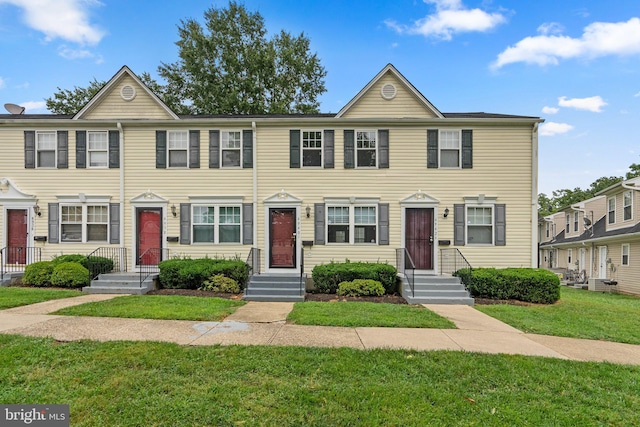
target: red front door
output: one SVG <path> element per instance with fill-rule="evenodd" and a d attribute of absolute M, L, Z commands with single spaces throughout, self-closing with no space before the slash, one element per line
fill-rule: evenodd
<path fill-rule="evenodd" d="M 141 265 L 157 265 L 161 260 L 162 235 L 161 228 L 161 208 L 139 208 L 137 212 L 138 230 L 138 238 L 137 263 Z"/>
<path fill-rule="evenodd" d="M 270 221 L 270 267 L 275 268 L 296 268 L 296 220 L 295 209 L 269 209 Z"/>
<path fill-rule="evenodd" d="M 415 265 L 415 269 L 433 270 L 433 232 L 434 228 L 433 219 L 433 209 L 429 208 L 407 208 L 405 214 L 405 246 Z"/>
<path fill-rule="evenodd" d="M 7 221 L 8 225 L 7 234 L 7 245 L 9 249 L 7 253 L 7 257 L 5 261 L 9 264 L 26 264 L 27 242 L 28 222 L 26 209 L 7 209 Z"/>

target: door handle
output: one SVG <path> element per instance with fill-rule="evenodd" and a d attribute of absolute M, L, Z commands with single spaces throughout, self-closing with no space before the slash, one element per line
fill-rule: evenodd
<path fill-rule="evenodd" d="M 431 236 L 430 235 L 429 240 L 430 245 L 433 244 L 433 236 Z"/>

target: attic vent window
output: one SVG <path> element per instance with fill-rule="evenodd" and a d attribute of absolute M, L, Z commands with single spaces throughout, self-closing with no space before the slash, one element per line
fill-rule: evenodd
<path fill-rule="evenodd" d="M 130 85 L 126 85 L 122 87 L 120 92 L 122 99 L 126 101 L 130 101 L 134 99 L 136 95 L 136 92 L 134 87 Z"/>
<path fill-rule="evenodd" d="M 381 94 L 384 99 L 389 100 L 394 99 L 397 93 L 396 87 L 392 84 L 389 83 L 384 85 L 381 90 Z"/>

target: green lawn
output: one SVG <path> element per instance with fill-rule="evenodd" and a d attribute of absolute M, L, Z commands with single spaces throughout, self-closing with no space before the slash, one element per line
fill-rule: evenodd
<path fill-rule="evenodd" d="M 4 309 L 21 306 L 57 299 L 73 297 L 82 295 L 81 291 L 75 290 L 67 290 L 40 288 L 18 287 L 0 287 L 0 309 Z"/>
<path fill-rule="evenodd" d="M 303 302 L 294 304 L 294 308 L 286 320 L 302 325 L 339 326 L 352 327 L 394 327 L 417 328 L 433 328 L 448 329 L 455 328 L 454 324 L 450 321 L 419 305 L 412 305 L 360 302 Z"/>
<path fill-rule="evenodd" d="M 640 298 L 631 296 L 593 292 L 561 287 L 561 298 L 557 304 L 542 306 L 482 305 L 476 305 L 475 308 L 495 318 L 526 332 L 567 337 L 593 339 L 635 344 L 640 344 Z"/>
<path fill-rule="evenodd" d="M 72 426 L 280 426 L 390 426 L 461 425 L 495 426 L 516 425 L 590 426 L 595 425 L 622 426 L 637 424 L 640 403 L 640 367 L 515 356 L 436 351 L 369 350 L 258 346 L 202 347 L 146 342 L 58 342 L 54 340 L 0 335 L 0 403 L 47 403 L 70 404 Z"/>
<path fill-rule="evenodd" d="M 219 321 L 231 314 L 240 306 L 245 305 L 243 301 L 219 298 L 180 296 L 154 295 L 144 295 L 142 296 L 124 296 L 101 302 L 88 303 L 63 309 L 51 314 L 80 316 L 116 317 L 131 318 L 182 320 L 207 321 Z"/>

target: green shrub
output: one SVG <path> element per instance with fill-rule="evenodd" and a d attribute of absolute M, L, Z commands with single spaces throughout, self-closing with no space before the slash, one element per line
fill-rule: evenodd
<path fill-rule="evenodd" d="M 165 288 L 186 289 L 198 289 L 208 280 L 213 276 L 219 274 L 232 279 L 238 283 L 240 289 L 244 289 L 248 277 L 249 267 L 245 262 L 238 259 L 214 259 L 206 258 L 194 259 L 184 258 L 182 259 L 173 259 L 160 262 L 159 267 L 159 278 L 161 286 Z"/>
<path fill-rule="evenodd" d="M 213 276 L 197 289 L 202 290 L 208 290 L 217 292 L 236 293 L 240 293 L 240 287 L 236 281 L 221 274 L 218 274 Z"/>
<path fill-rule="evenodd" d="M 504 300 L 511 299 L 534 303 L 552 304 L 560 299 L 560 280 L 554 273 L 544 269 L 518 268 L 495 269 L 491 268 L 477 268 L 472 270 L 467 286 L 473 297 Z M 457 271 L 454 275 L 460 275 Z"/>
<path fill-rule="evenodd" d="M 53 264 L 56 265 L 67 262 L 75 262 L 80 264 L 87 269 L 87 256 L 80 254 L 67 254 L 65 255 L 60 255 L 52 259 Z"/>
<path fill-rule="evenodd" d="M 336 293 L 341 282 L 350 282 L 356 279 L 369 279 L 379 281 L 385 289 L 385 293 L 391 294 L 395 292 L 397 288 L 397 270 L 389 264 L 381 263 L 353 262 L 337 263 L 333 263 L 328 264 L 318 265 L 312 270 L 312 275 L 316 292 L 323 293 Z"/>
<path fill-rule="evenodd" d="M 356 279 L 350 282 L 343 282 L 339 284 L 337 294 L 343 296 L 381 296 L 386 292 L 380 281 L 368 279 Z"/>
<path fill-rule="evenodd" d="M 30 264 L 26 266 L 22 280 L 22 284 L 39 287 L 46 287 L 51 286 L 51 276 L 55 265 L 50 261 L 42 261 Z"/>
<path fill-rule="evenodd" d="M 75 262 L 63 262 L 56 265 L 51 276 L 51 283 L 53 286 L 62 287 L 77 288 L 90 285 L 89 271 L 79 263 Z"/>
<path fill-rule="evenodd" d="M 95 277 L 99 274 L 108 273 L 112 271 L 114 267 L 114 263 L 111 259 L 103 257 L 97 256 L 91 256 L 86 258 L 87 265 L 81 264 L 90 271 L 93 277 Z"/>

